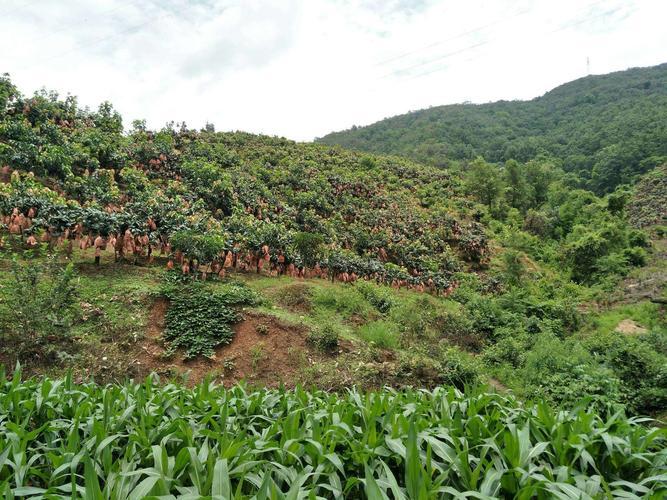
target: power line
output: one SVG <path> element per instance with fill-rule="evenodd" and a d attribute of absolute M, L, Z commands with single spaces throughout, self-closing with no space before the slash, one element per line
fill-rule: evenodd
<path fill-rule="evenodd" d="M 387 74 L 380 78 L 386 78 L 395 75 L 400 75 L 418 67 L 424 66 L 432 63 L 476 48 L 480 46 L 489 44 L 492 40 L 488 40 L 439 56 Z M 547 36 L 565 29 L 582 24 L 617 11 L 620 8 L 615 8 L 595 15 L 589 16 L 574 22 L 569 22 L 562 26 L 543 35 Z M 445 66 L 431 70 L 412 76 L 411 79 L 421 77 L 446 69 L 449 66 Z M 580 11 L 588 10 L 597 5 L 604 2 L 604 0 L 596 0 Z M 527 11 L 522 11 L 507 19 L 515 18 Z M 631 11 L 632 12 L 636 11 L 636 8 Z M 495 24 L 501 21 L 497 21 Z"/>
<path fill-rule="evenodd" d="M 432 48 L 468 35 L 478 32 L 509 19 L 522 15 L 530 11 L 526 8 L 525 10 L 518 12 L 513 16 L 496 20 L 487 24 L 464 32 L 443 40 L 432 43 L 419 49 L 416 49 L 380 62 L 375 64 L 375 66 L 380 66 L 406 57 Z"/>
<path fill-rule="evenodd" d="M 130 32 L 135 31 L 149 24 L 154 23 L 175 14 L 170 12 L 166 12 L 156 18 L 150 19 L 140 24 L 124 29 L 105 37 L 92 41 L 84 42 L 75 46 L 70 49 L 44 59 L 33 66 L 24 67 L 23 69 L 30 69 L 44 62 L 59 58 L 82 49 L 96 45 Z"/>
<path fill-rule="evenodd" d="M 424 61 L 400 70 L 389 73 L 380 78 L 386 78 L 390 76 L 402 74 L 408 72 L 413 69 L 438 61 L 445 59 L 476 48 L 485 45 L 489 43 L 489 39 L 481 42 L 463 48 L 434 58 L 427 61 Z"/>
<path fill-rule="evenodd" d="M 38 42 L 71 28 L 71 23 L 63 24 L 58 28 L 40 37 L 31 39 L 32 42 Z M 138 4 L 139 0 L 131 0 L 128 2 L 124 2 L 120 5 L 118 5 L 111 9 L 102 12 L 97 14 L 99 16 L 107 16 L 112 13 L 127 7 L 134 4 Z M 88 17 L 84 17 L 80 22 L 86 22 L 88 19 Z"/>

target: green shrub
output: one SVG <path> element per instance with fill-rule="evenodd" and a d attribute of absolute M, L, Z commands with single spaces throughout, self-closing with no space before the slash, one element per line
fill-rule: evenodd
<path fill-rule="evenodd" d="M 469 301 L 466 305 L 466 309 L 471 320 L 473 329 L 493 339 L 496 329 L 502 327 L 506 326 L 516 321 L 516 317 L 507 306 L 503 307 L 498 300 L 487 297 L 479 296 Z"/>
<path fill-rule="evenodd" d="M 436 307 L 428 297 L 424 295 L 415 298 L 411 301 L 403 301 L 391 309 L 389 320 L 398 325 L 400 333 L 400 342 L 403 347 L 410 347 L 418 344 L 424 341 L 429 337 L 433 337 L 435 332 L 433 332 L 433 324 L 436 313 Z"/>
<path fill-rule="evenodd" d="M 570 406 L 585 399 L 588 406 L 589 405 L 601 411 L 611 405 L 617 405 L 623 402 L 619 380 L 614 376 L 612 371 L 596 365 L 586 364 L 563 367 L 559 371 L 543 373 L 539 380 L 533 380 L 531 384 L 527 385 L 526 396 L 535 401 L 545 400 L 552 404 Z"/>
<path fill-rule="evenodd" d="M 507 364 L 515 368 L 521 367 L 524 363 L 527 349 L 526 342 L 521 335 L 508 335 L 501 338 L 495 343 L 485 349 L 482 356 L 484 361 L 492 365 L 498 365 Z"/>
<path fill-rule="evenodd" d="M 484 334 L 476 330 L 472 321 L 466 311 L 453 311 L 451 312 L 439 312 L 434 319 L 435 326 L 438 336 L 445 339 L 449 342 L 458 346 L 467 351 L 479 352 L 483 347 L 485 343 L 485 338 Z"/>
<path fill-rule="evenodd" d="M 524 366 L 517 375 L 522 382 L 526 396 L 535 400 L 543 399 L 558 405 L 570 405 L 584 398 L 589 398 L 591 403 L 601 409 L 611 404 L 624 403 L 620 382 L 614 372 L 602 366 L 576 341 L 561 341 L 550 335 L 540 334 L 533 347 L 526 355 Z"/>
<path fill-rule="evenodd" d="M 637 246 L 631 248 L 627 248 L 623 250 L 623 255 L 626 259 L 629 264 L 636 267 L 640 267 L 645 265 L 647 261 L 647 253 L 645 249 Z"/>
<path fill-rule="evenodd" d="M 447 347 L 440 353 L 439 360 L 439 372 L 443 384 L 451 385 L 457 387 L 460 391 L 467 387 L 478 385 L 481 383 L 481 369 L 479 363 L 470 355 L 452 347 Z"/>
<path fill-rule="evenodd" d="M 21 260 L 16 256 L 12 259 L 10 279 L 2 289 L 0 304 L 0 329 L 2 333 L 2 350 L 14 360 L 28 360 L 35 362 L 53 358 L 62 347 L 59 343 L 67 339 L 73 323 L 79 312 L 77 304 L 76 276 L 72 263 L 65 266 L 59 264 L 54 255 L 50 255 L 44 260 L 33 259 L 31 251 L 25 254 L 26 260 Z"/>
<path fill-rule="evenodd" d="M 295 234 L 293 239 L 296 250 L 300 256 L 304 265 L 312 268 L 324 256 L 324 237 L 319 233 L 299 232 Z"/>
<path fill-rule="evenodd" d="M 667 405 L 667 357 L 654 351 L 644 342 L 617 332 L 606 334 L 599 334 L 588 337 L 584 344 L 593 355 L 604 362 L 604 365 L 610 369 L 620 381 L 624 401 L 633 412 L 640 413 L 650 413 L 654 411 L 664 409 Z"/>
<path fill-rule="evenodd" d="M 312 299 L 313 293 L 312 288 L 310 285 L 303 283 L 294 283 L 280 289 L 278 299 L 277 299 L 280 304 L 293 309 L 302 309 L 309 310 L 312 304 Z"/>
<path fill-rule="evenodd" d="M 389 291 L 386 287 L 382 287 L 363 281 L 361 281 L 356 284 L 355 288 L 360 292 L 362 296 L 382 314 L 387 314 L 394 304 L 394 301 Z"/>
<path fill-rule="evenodd" d="M 652 349 L 656 352 L 661 354 L 667 357 L 667 331 L 660 332 L 658 331 L 652 331 L 638 337 L 638 341 L 639 340 L 647 344 Z"/>
<path fill-rule="evenodd" d="M 648 234 L 644 231 L 633 229 L 628 232 L 628 245 L 631 247 L 637 247 L 646 248 L 650 246 L 650 240 Z"/>
<path fill-rule="evenodd" d="M 331 324 L 326 324 L 311 331 L 309 335 L 309 340 L 315 347 L 323 352 L 332 353 L 338 349 L 339 341 L 339 334 L 335 327 Z"/>

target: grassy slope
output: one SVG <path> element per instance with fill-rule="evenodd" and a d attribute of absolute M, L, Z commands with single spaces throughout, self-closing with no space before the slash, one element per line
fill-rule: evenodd
<path fill-rule="evenodd" d="M 225 281 L 241 281 L 263 298 L 261 305 L 243 310 L 248 316 L 266 318 L 267 323 L 280 322 L 292 336 L 330 326 L 340 334 L 341 350 L 335 355 L 321 355 L 314 347 L 292 346 L 294 337 L 287 336 L 276 354 L 276 363 L 289 359 L 290 366 L 288 385 L 302 384 L 337 390 L 352 384 L 370 388 L 392 385 L 432 386 L 438 381 L 431 365 L 417 365 L 424 360 L 415 356 L 415 346 L 442 342 L 455 348 L 481 371 L 480 381 L 523 393 L 522 382 L 514 373 L 484 365 L 463 339 L 443 337 L 442 331 L 448 331 L 447 322 L 455 321 L 463 306 L 454 300 L 385 287 L 380 287 L 394 305 L 383 315 L 361 294 L 358 286 L 318 279 L 307 280 L 233 272 Z M 182 362 L 179 354 L 172 360 L 145 356 L 146 346 L 163 351 L 161 342 L 153 342 L 156 318 L 153 314 L 164 266 L 160 259 L 150 267 L 114 263 L 112 254 L 104 254 L 100 268 L 93 265 L 91 255 L 75 251 L 73 258 L 78 275 L 77 290 L 82 314 L 72 329 L 76 347 L 63 349 L 69 353 L 59 362 L 41 367 L 36 365 L 26 367 L 27 372 L 60 375 L 65 367 L 72 368 L 77 379 L 83 380 L 92 377 L 101 382 L 146 376 L 151 371 L 195 383 L 207 374 L 224 382 L 226 378 L 236 381 L 234 374 L 224 368 L 224 350 L 215 361 Z M 580 335 L 587 336 L 597 333 L 611 334 L 620 320 L 629 318 L 658 333 L 665 327 L 658 306 L 643 302 L 615 305 L 588 313 Z M 253 385 L 275 385 L 277 379 L 269 352 L 262 356 L 265 367 L 248 377 Z M 0 286 L 10 279 L 8 254 L 0 254 Z M 248 357 L 257 356 L 265 342 L 255 339 L 255 344 L 243 346 Z M 209 283 L 213 290 L 222 285 L 219 280 Z M 300 352 L 291 353 L 292 347 Z"/>

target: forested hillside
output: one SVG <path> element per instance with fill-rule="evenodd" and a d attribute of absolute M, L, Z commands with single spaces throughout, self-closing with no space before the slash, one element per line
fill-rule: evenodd
<path fill-rule="evenodd" d="M 580 185 L 601 194 L 611 191 L 619 184 L 628 183 L 667 159 L 667 63 L 654 67 L 633 69 L 604 75 L 586 77 L 560 86 L 542 96 L 529 101 L 502 101 L 485 104 L 458 104 L 434 107 L 386 119 L 371 125 L 329 134 L 318 141 L 328 144 L 338 144 L 351 149 L 388 154 L 397 154 L 432 165 L 446 166 L 457 160 L 471 160 L 478 156 L 496 164 L 512 159 L 522 162 L 545 156 L 550 157 L 567 172 L 575 174 L 580 180 Z"/>

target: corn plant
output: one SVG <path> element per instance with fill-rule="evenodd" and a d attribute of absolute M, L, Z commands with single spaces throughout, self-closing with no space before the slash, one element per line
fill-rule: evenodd
<path fill-rule="evenodd" d="M 474 391 L 464 394 L 452 388 L 425 390 L 331 393 L 301 389 L 251 390 L 241 385 L 228 389 L 206 382 L 190 389 L 148 378 L 145 382 L 100 386 L 93 383 L 75 384 L 71 378 L 22 380 L 19 369 L 10 377 L 0 372 L 0 495 L 4 498 L 84 499 L 197 498 L 229 499 L 234 498 L 279 499 L 328 498 L 411 499 L 452 498 L 664 498 L 667 494 L 667 430 L 652 427 L 648 419 L 628 418 L 619 413 L 603 416 L 589 410 L 555 411 L 543 404 L 524 406 L 511 397 Z"/>

